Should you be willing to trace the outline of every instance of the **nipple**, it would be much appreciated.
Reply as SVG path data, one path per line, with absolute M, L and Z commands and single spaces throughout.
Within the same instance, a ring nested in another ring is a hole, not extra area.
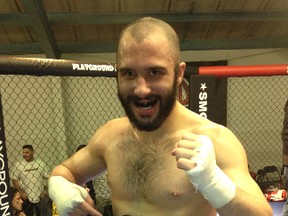
M 172 196 L 176 197 L 180 196 L 180 193 L 178 192 L 172 192 Z

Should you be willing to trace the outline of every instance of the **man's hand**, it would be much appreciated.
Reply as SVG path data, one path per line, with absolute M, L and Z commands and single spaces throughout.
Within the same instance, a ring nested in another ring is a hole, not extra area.
M 85 188 L 76 184 L 70 182 L 63 177 L 59 176 L 51 176 L 48 182 L 49 195 L 55 204 L 57 208 L 58 212 L 60 216 L 85 216 L 88 214 L 94 216 L 103 216 L 98 211 L 93 208 L 93 201 L 89 194 Z
M 234 198 L 236 194 L 236 186 L 224 172 L 217 166 L 216 162 L 216 158 L 214 150 L 214 146 L 210 138 L 206 136 L 202 135 L 196 135 L 192 133 L 188 133 L 183 135 L 180 141 L 176 145 L 175 149 L 173 149 L 172 154 L 176 157 L 177 163 L 177 167 L 181 169 L 185 170 L 189 177 L 191 182 L 196 189 L 196 190 L 200 191 L 205 198 L 213 207 L 218 208 L 222 207 Z
M 182 136 L 181 140 L 177 143 L 176 148 L 172 151 L 172 155 L 175 155 L 177 162 L 177 167 L 186 171 L 191 179 L 191 183 L 198 189 L 204 187 L 210 183 L 212 179 L 217 166 L 216 163 L 216 159 L 213 144 L 209 137 L 201 135 L 196 135 L 192 133 L 187 133 Z
M 96 216 L 102 216 L 102 214 L 100 213 L 92 207 L 94 203 L 91 197 L 89 195 L 83 202 L 78 204 L 72 209 L 68 213 L 69 216 L 85 216 L 89 215 Z M 60 213 L 59 214 L 59 216 L 63 216 Z M 57 211 L 59 212 L 59 210 Z
M 191 133 L 190 133 L 182 135 L 180 140 L 176 145 L 176 146 L 172 151 L 172 155 L 176 157 L 177 165 L 178 168 L 188 171 L 196 167 L 195 156 L 196 158 L 199 153 L 198 149 L 201 145 L 202 144 L 197 141 L 198 135 Z M 194 160 L 192 159 L 194 156 Z

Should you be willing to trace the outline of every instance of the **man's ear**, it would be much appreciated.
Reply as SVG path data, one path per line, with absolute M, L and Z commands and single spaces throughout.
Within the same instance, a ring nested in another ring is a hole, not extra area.
M 184 76 L 185 68 L 186 70 L 186 64 L 185 62 L 181 62 L 179 65 L 177 77 L 177 85 L 181 85 L 179 84 L 181 83 Z

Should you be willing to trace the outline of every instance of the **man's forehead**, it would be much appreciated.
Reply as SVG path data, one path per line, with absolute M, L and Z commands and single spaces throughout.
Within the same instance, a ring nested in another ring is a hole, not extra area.
M 24 148 L 23 151 L 24 153 L 24 151 L 27 152 L 27 151 L 32 152 L 33 150 L 28 148 Z

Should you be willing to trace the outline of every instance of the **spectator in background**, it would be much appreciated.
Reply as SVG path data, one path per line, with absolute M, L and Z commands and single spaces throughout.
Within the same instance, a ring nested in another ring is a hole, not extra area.
M 12 187 L 10 188 L 11 196 L 12 213 L 13 216 L 26 216 L 22 208 L 23 204 L 23 200 L 21 198 L 20 192 L 16 189 Z
M 284 116 L 282 133 L 283 151 L 283 175 L 284 185 L 286 190 L 288 189 L 287 185 L 288 181 L 288 100 L 287 100 L 285 105 L 284 112 Z M 282 214 L 284 216 L 288 216 L 288 200 L 287 200 L 284 206 Z
M 89 194 L 93 200 L 94 202 L 95 207 L 96 205 L 96 195 L 95 190 L 93 185 L 93 181 L 92 180 L 87 182 L 86 182 L 85 186 L 88 190 Z M 76 152 L 85 147 L 87 146 L 84 144 L 80 144 L 82 145 L 79 145 L 76 151 Z
M 27 144 L 22 147 L 23 160 L 16 162 L 12 169 L 11 176 L 14 187 L 20 192 L 21 197 L 24 201 L 23 206 L 24 213 L 28 216 L 34 216 L 34 210 L 37 216 L 52 216 L 52 202 L 48 195 L 47 181 L 49 174 L 46 164 L 40 159 L 34 158 L 34 150 L 32 145 Z

